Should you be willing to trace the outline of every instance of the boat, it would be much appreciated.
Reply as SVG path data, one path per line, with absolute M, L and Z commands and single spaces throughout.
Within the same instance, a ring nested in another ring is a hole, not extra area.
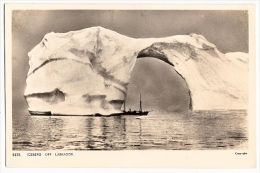
M 32 111 L 28 110 L 31 115 L 51 115 L 51 111 Z
M 111 114 L 111 116 L 116 115 L 135 115 L 144 116 L 148 115 L 149 112 L 152 112 L 150 111 L 144 111 L 142 110 L 142 106 L 141 93 L 140 96 L 140 107 L 139 111 L 129 109 L 127 112 L 125 108 L 126 105 L 124 101 L 124 109 L 121 113 L 117 113 Z

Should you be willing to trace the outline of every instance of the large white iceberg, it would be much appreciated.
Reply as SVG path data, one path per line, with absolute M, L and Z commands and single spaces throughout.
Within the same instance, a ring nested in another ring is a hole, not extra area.
M 71 114 L 75 115 L 104 114 L 108 114 L 120 112 L 120 109 L 126 97 L 127 88 L 132 70 L 136 62 L 136 58 L 152 57 L 157 58 L 173 66 L 186 82 L 190 92 L 190 109 L 196 110 L 211 109 L 246 109 L 248 101 L 248 54 L 239 52 L 223 54 L 217 50 L 216 46 L 206 40 L 203 36 L 194 34 L 186 35 L 179 35 L 163 38 L 149 38 L 141 39 L 131 38 L 101 27 L 92 27 L 86 29 L 64 33 L 52 33 L 46 34 L 40 43 L 28 53 L 30 69 L 29 69 L 26 81 L 27 84 L 24 95 L 29 106 L 28 110 L 35 111 L 50 111 L 54 114 Z

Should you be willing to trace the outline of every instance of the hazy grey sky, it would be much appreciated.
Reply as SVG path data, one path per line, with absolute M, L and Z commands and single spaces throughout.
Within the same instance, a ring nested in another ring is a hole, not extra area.
M 45 10 L 31 10 L 27 11 L 13 11 L 12 21 L 12 37 L 13 45 L 12 49 L 13 57 L 13 72 L 12 76 L 13 84 L 13 110 L 26 110 L 27 106 L 23 96 L 26 76 L 29 67 L 27 54 L 34 46 L 40 42 L 45 34 L 51 32 L 66 32 L 94 26 L 100 26 L 134 38 L 161 37 L 194 33 L 203 35 L 208 41 L 216 45 L 219 50 L 223 53 L 240 51 L 241 52 L 248 52 L 248 15 L 246 11 L 211 11 L 207 10 L 203 11 L 173 10 L 142 10 L 136 11 L 128 10 L 122 11 L 118 10 L 114 11 L 102 10 L 68 10 L 70 11 L 60 10 L 51 11 Z M 161 64 L 156 60 L 149 61 L 145 60 L 138 60 L 136 67 L 134 69 L 131 81 L 133 81 L 129 89 L 138 88 L 138 90 L 133 90 L 132 95 L 128 95 L 129 106 L 138 105 L 134 97 L 138 97 L 141 90 L 150 91 L 145 93 L 144 100 L 144 109 L 146 103 L 146 108 L 156 107 L 156 109 L 166 109 L 171 110 L 178 109 L 180 105 L 186 105 L 185 100 L 179 100 L 183 97 L 181 85 L 177 85 L 179 79 L 173 72 L 168 81 L 163 80 L 160 76 L 152 79 L 150 69 L 157 63 L 156 67 L 163 70 L 157 70 L 156 75 L 164 70 L 169 71 L 174 69 L 168 69 L 168 64 Z M 165 104 L 157 104 L 154 98 L 165 98 Z M 161 92 L 160 95 L 156 95 L 159 87 L 164 87 L 165 92 Z M 140 85 L 145 78 L 149 85 Z M 143 72 L 141 78 L 137 78 L 139 73 Z M 163 86 L 161 82 L 165 82 Z M 172 100 L 174 104 L 170 104 Z

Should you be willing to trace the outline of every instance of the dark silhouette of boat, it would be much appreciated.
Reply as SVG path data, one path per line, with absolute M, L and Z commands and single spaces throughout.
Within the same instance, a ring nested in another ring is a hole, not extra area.
M 150 111 L 144 111 L 142 110 L 142 106 L 141 93 L 140 96 L 140 107 L 139 111 L 133 110 L 133 112 L 130 108 L 127 112 L 125 108 L 126 105 L 124 101 L 124 109 L 121 113 L 117 113 L 111 114 L 111 116 L 120 115 L 135 115 L 144 116 L 148 115 L 149 112 L 152 112 Z
M 51 111 L 30 111 L 29 109 L 29 113 L 32 115 L 51 115 Z

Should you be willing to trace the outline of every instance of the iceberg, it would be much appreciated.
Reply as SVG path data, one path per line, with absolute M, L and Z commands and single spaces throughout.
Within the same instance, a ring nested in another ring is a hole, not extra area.
M 159 59 L 172 66 L 175 70 L 184 80 L 189 88 L 190 98 L 190 109 L 194 110 L 217 109 L 246 109 L 248 101 L 248 54 L 239 52 L 222 54 L 215 45 L 209 42 L 201 35 L 194 34 L 186 35 L 178 35 L 162 38 L 132 38 L 101 27 L 92 27 L 76 31 L 72 31 L 65 33 L 56 33 L 52 32 L 45 35 L 41 42 L 32 49 L 28 54 L 30 67 L 27 75 L 24 96 L 29 106 L 28 110 L 33 111 L 51 111 L 52 114 L 85 115 L 98 114 L 107 115 L 120 112 L 120 109 L 126 97 L 127 89 L 132 70 L 135 65 L 137 58 L 153 57 Z

